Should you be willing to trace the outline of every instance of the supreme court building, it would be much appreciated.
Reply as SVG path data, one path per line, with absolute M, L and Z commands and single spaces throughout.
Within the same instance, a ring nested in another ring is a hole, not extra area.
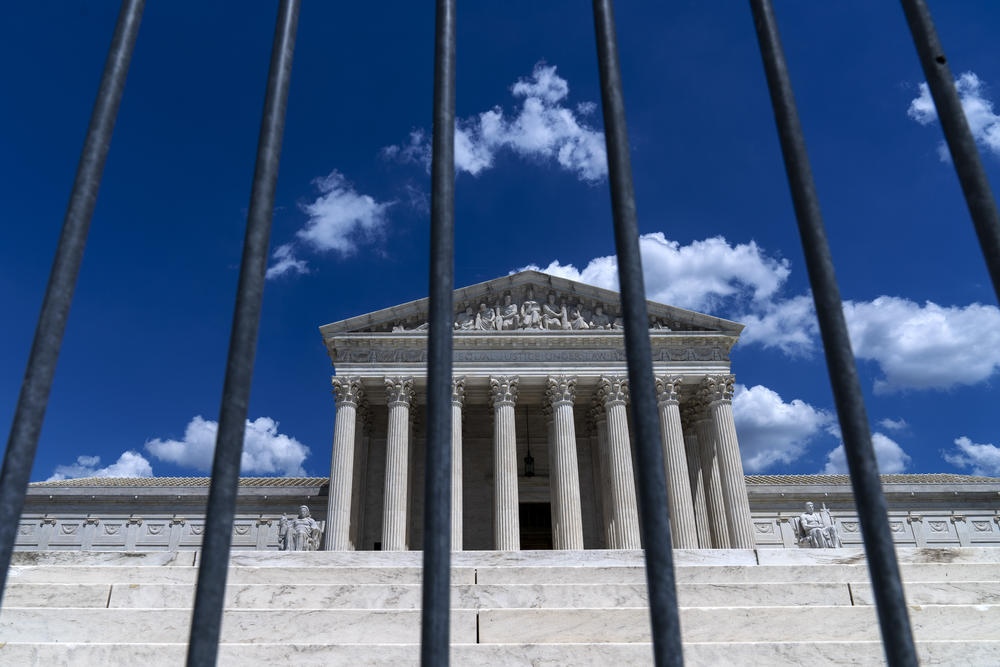
M 617 293 L 527 270 L 456 291 L 453 399 L 453 549 L 460 550 L 632 549 L 641 547 L 625 353 Z M 422 548 L 427 299 L 423 299 L 319 327 L 335 370 L 331 413 L 335 412 L 330 478 L 241 478 L 232 539 L 233 550 L 278 550 L 283 517 L 307 505 L 322 527 L 321 548 L 328 550 L 416 550 Z M 807 500 L 822 508 L 845 546 L 861 546 L 862 538 L 847 475 L 744 475 L 731 405 L 733 385 L 729 356 L 743 325 L 650 301 L 650 328 L 674 548 L 806 548 L 795 522 Z M 76 478 L 30 484 L 15 544 L 18 550 L 146 551 L 198 549 L 202 541 L 209 477 Z M 1000 479 L 956 474 L 883 474 L 892 535 L 897 546 L 1000 546 Z
M 587 549 L 633 549 L 641 547 L 625 353 L 617 293 L 532 271 L 526 271 L 456 290 L 453 393 L 453 484 L 452 543 L 454 550 Z M 333 380 L 336 410 L 325 536 L 326 550 L 420 550 L 422 537 L 427 298 L 334 323 L 319 328 L 336 371 Z M 733 385 L 728 355 L 743 325 L 650 301 L 650 330 L 674 546 L 678 548 L 753 548 L 755 538 L 731 405 Z

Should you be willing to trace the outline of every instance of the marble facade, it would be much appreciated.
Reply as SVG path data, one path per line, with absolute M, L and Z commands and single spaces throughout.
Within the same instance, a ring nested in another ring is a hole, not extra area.
M 453 414 L 453 545 L 455 549 L 515 551 L 549 541 L 553 549 L 635 549 L 641 546 L 627 374 L 618 298 L 616 293 L 529 271 L 455 291 Z M 335 429 L 325 543 L 328 550 L 420 549 L 423 490 L 426 299 L 320 327 L 334 368 Z M 678 548 L 753 548 L 754 534 L 731 406 L 734 383 L 727 355 L 743 327 L 735 322 L 649 302 L 650 332 L 674 545 Z M 524 462 L 531 452 L 539 458 L 529 466 Z
M 533 272 L 524 272 L 455 291 L 456 322 L 452 402 L 452 546 L 459 551 L 562 549 L 566 550 L 633 549 L 641 547 L 627 375 L 616 293 Z M 282 517 L 309 506 L 323 536 L 309 545 L 327 551 L 417 550 L 422 546 L 426 332 L 426 299 L 320 327 L 334 369 L 332 410 L 334 417 L 330 478 L 241 478 L 233 550 L 279 550 Z M 861 534 L 848 479 L 845 475 L 744 475 L 731 406 L 734 381 L 728 355 L 742 328 L 738 323 L 649 302 L 651 343 L 674 547 L 689 549 L 798 549 L 805 546 L 794 525 L 807 501 L 828 508 L 828 522 L 845 548 L 861 545 Z M 200 548 L 209 479 L 203 478 L 93 479 L 30 484 L 16 542 L 18 550 L 168 551 Z M 885 475 L 883 479 L 897 546 L 1000 546 L 1000 480 L 960 475 Z

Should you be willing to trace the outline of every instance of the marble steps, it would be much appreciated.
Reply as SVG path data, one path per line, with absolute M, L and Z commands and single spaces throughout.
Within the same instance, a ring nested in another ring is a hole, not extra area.
M 768 607 L 688 607 L 680 609 L 684 641 L 702 643 L 819 641 L 879 641 L 879 631 L 874 606 L 772 606 Z M 647 608 L 505 609 L 451 610 L 452 641 L 459 643 L 560 644 L 567 643 L 642 643 L 651 641 Z M 411 643 L 419 641 L 420 610 L 344 609 L 227 609 L 222 626 L 222 643 L 295 642 L 306 638 L 315 643 Z M 0 614 L 0 637 L 21 642 L 87 642 L 96 639 L 108 643 L 183 643 L 188 635 L 191 611 L 184 609 L 92 609 L 7 607 Z M 1000 605 L 912 605 L 909 613 L 917 641 L 961 640 L 996 640 L 1000 621 Z
M 457 566 L 452 569 L 452 584 L 640 584 L 645 582 L 645 571 L 641 565 L 524 565 L 520 566 Z M 228 583 L 236 585 L 265 584 L 285 585 L 366 584 L 420 584 L 423 570 L 418 566 L 307 566 L 269 567 L 233 565 L 229 570 Z M 678 566 L 675 571 L 678 584 L 811 582 L 822 583 L 850 583 L 868 581 L 868 573 L 864 564 L 739 566 L 733 565 L 698 566 Z M 197 577 L 197 566 L 74 565 L 57 564 L 53 565 L 16 565 L 11 568 L 9 578 L 10 583 L 105 583 L 194 584 Z M 899 566 L 906 582 L 1000 581 L 1000 563 L 958 563 L 903 563 Z
M 422 588 L 413 584 L 288 585 L 257 584 L 229 586 L 227 590 L 226 609 L 420 609 Z M 506 608 L 570 608 L 645 607 L 648 603 L 645 583 L 637 584 L 576 584 L 456 585 L 452 587 L 452 609 Z M 182 584 L 120 584 L 11 584 L 5 595 L 5 605 L 16 607 L 187 609 L 192 606 L 195 586 Z M 727 606 L 732 607 L 818 605 L 852 605 L 850 584 L 814 583 L 780 585 L 764 584 L 724 583 L 720 584 L 679 584 L 678 589 L 680 604 L 685 607 Z M 977 603 L 987 603 L 981 590 L 967 595 Z M 1000 590 L 993 590 L 992 599 L 1000 605 Z
M 228 586 L 226 608 L 243 609 L 420 609 L 422 588 L 417 584 L 390 584 L 296 585 L 253 584 Z M 452 609 L 503 608 L 562 608 L 643 607 L 648 603 L 645 584 L 460 584 L 452 587 Z M 678 584 L 678 596 L 681 607 L 735 607 L 873 605 L 872 586 L 866 582 L 836 583 L 785 583 L 750 583 Z M 31 584 L 13 583 L 6 590 L 4 604 L 11 607 L 120 608 L 177 609 L 191 608 L 195 586 L 186 584 Z M 912 605 L 1000 605 L 1000 580 L 963 582 L 907 582 L 905 588 L 908 603 Z
M 718 665 L 767 665 L 771 667 L 798 667 L 802 665 L 870 665 L 883 663 L 882 645 L 877 641 L 850 642 L 822 641 L 818 642 L 764 642 L 688 643 L 684 645 L 685 664 L 691 667 L 714 667 Z M 650 646 L 645 643 L 579 643 L 567 644 L 452 644 L 451 663 L 464 667 L 487 667 L 528 664 L 538 667 L 605 667 L 609 665 L 651 665 Z M 419 646 L 415 644 L 384 644 L 231 643 L 220 645 L 219 667 L 247 667 L 251 665 L 293 664 L 297 667 L 327 667 L 333 665 L 415 667 L 419 664 Z M 24 667 L 67 667 L 79 665 L 182 665 L 186 656 L 186 645 L 180 643 L 134 644 L 83 643 L 36 643 L 8 642 L 0 646 L 0 664 Z M 1000 649 L 1000 640 L 966 641 L 941 640 L 917 642 L 918 654 L 922 665 L 995 665 Z

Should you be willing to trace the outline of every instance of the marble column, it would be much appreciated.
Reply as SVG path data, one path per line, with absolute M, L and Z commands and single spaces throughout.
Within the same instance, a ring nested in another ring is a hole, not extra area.
M 606 411 L 595 395 L 590 414 L 594 430 L 594 435 L 597 454 L 595 456 L 597 472 L 599 478 L 595 486 L 595 492 L 601 497 L 601 526 L 605 549 L 610 549 L 612 542 L 612 530 L 611 499 L 607 433 L 607 422 Z
M 367 475 L 368 453 L 370 447 L 371 429 L 372 422 L 371 413 L 367 400 L 363 400 L 358 407 L 355 438 L 354 467 L 351 500 L 351 519 L 350 536 L 351 550 L 362 550 L 363 529 L 365 514 L 365 502 L 367 483 Z
M 452 471 L 451 550 L 460 552 L 463 548 L 463 477 L 462 454 L 462 437 L 463 409 L 465 397 L 465 376 L 454 378 L 452 385 Z
M 700 405 L 696 410 L 698 416 L 695 423 L 705 489 L 706 509 L 708 516 L 712 547 L 718 549 L 726 549 L 730 547 L 729 532 L 718 462 L 715 428 L 704 406 Z
M 520 551 L 518 489 L 518 474 L 514 407 L 516 403 L 518 391 L 518 376 L 498 376 L 490 378 L 490 401 L 494 411 L 494 433 L 493 444 L 494 466 L 494 497 L 493 512 L 495 549 L 502 551 Z
M 686 404 L 682 410 L 682 421 L 689 478 L 691 489 L 698 543 L 699 548 L 706 549 L 712 548 L 711 535 L 706 502 L 705 489 L 699 446 L 694 423 L 694 410 Z
M 705 378 L 702 389 L 708 403 L 717 438 L 717 451 L 720 475 L 728 520 L 730 542 L 731 548 L 750 549 L 755 548 L 755 541 L 744 474 L 732 410 L 732 399 L 734 387 L 734 375 L 711 375 Z
M 672 542 L 674 548 L 691 549 L 698 549 L 698 542 L 692 498 L 679 405 L 679 388 L 682 381 L 681 376 L 662 376 L 655 379 L 667 490 Z
M 641 549 L 638 513 L 627 415 L 628 389 L 627 379 L 619 376 L 607 377 L 601 376 L 598 386 L 598 395 L 606 413 L 609 474 L 611 502 L 611 549 Z
M 413 377 L 386 377 L 385 383 L 388 411 L 388 428 L 386 448 L 385 482 L 383 508 L 382 541 L 382 549 L 386 551 L 401 551 L 407 549 L 407 519 L 408 511 L 410 444 L 410 407 L 413 397 Z
M 553 506 L 553 549 L 566 550 L 580 550 L 584 548 L 578 459 L 573 406 L 576 394 L 576 378 L 568 376 L 550 376 L 547 380 L 546 398 L 552 409 L 553 424 L 552 437 L 549 442 L 552 465 L 550 480 L 556 502 Z
M 333 441 L 324 544 L 324 549 L 342 551 L 351 549 L 350 536 L 352 488 L 354 468 L 357 409 L 364 393 L 359 377 L 334 376 L 332 380 L 336 409 L 334 437 Z

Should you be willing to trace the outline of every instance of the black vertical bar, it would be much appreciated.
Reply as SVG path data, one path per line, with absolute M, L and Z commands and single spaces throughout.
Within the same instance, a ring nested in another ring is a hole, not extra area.
M 612 4 L 611 0 L 594 0 L 593 4 L 610 184 L 624 323 L 628 370 L 639 472 L 640 504 L 652 629 L 653 655 L 656 666 L 683 665 L 681 637 L 669 525 L 669 516 L 663 458 L 654 385 L 648 315 L 638 238 L 638 224 L 631 170 L 624 104 Z
M 269 241 L 296 33 L 300 7 L 300 0 L 281 0 L 273 43 L 248 216 L 220 413 L 187 659 L 188 667 L 212 666 L 216 664 L 244 437 L 261 309 Z
M 1000 301 L 1000 216 L 974 140 L 932 19 L 925 0 L 902 0 L 902 4 L 927 81 L 982 250 L 996 295 Z
M 885 653 L 890 665 L 917 665 L 917 660 L 891 532 L 861 389 L 842 308 L 842 303 L 800 122 L 772 5 L 770 0 L 751 0 L 751 5 L 812 290 L 860 522 L 874 591 Z
M 451 414 L 454 254 L 454 146 L 456 82 L 456 0 L 437 0 L 434 74 L 431 225 L 430 253 L 426 463 L 421 643 L 421 663 L 425 666 L 449 665 L 451 510 L 452 431 Z
M 90 225 L 120 103 L 145 4 L 145 0 L 123 0 L 91 116 L 34 337 L 7 444 L 0 480 L 0 601 L 2 596 L 30 476 Z

